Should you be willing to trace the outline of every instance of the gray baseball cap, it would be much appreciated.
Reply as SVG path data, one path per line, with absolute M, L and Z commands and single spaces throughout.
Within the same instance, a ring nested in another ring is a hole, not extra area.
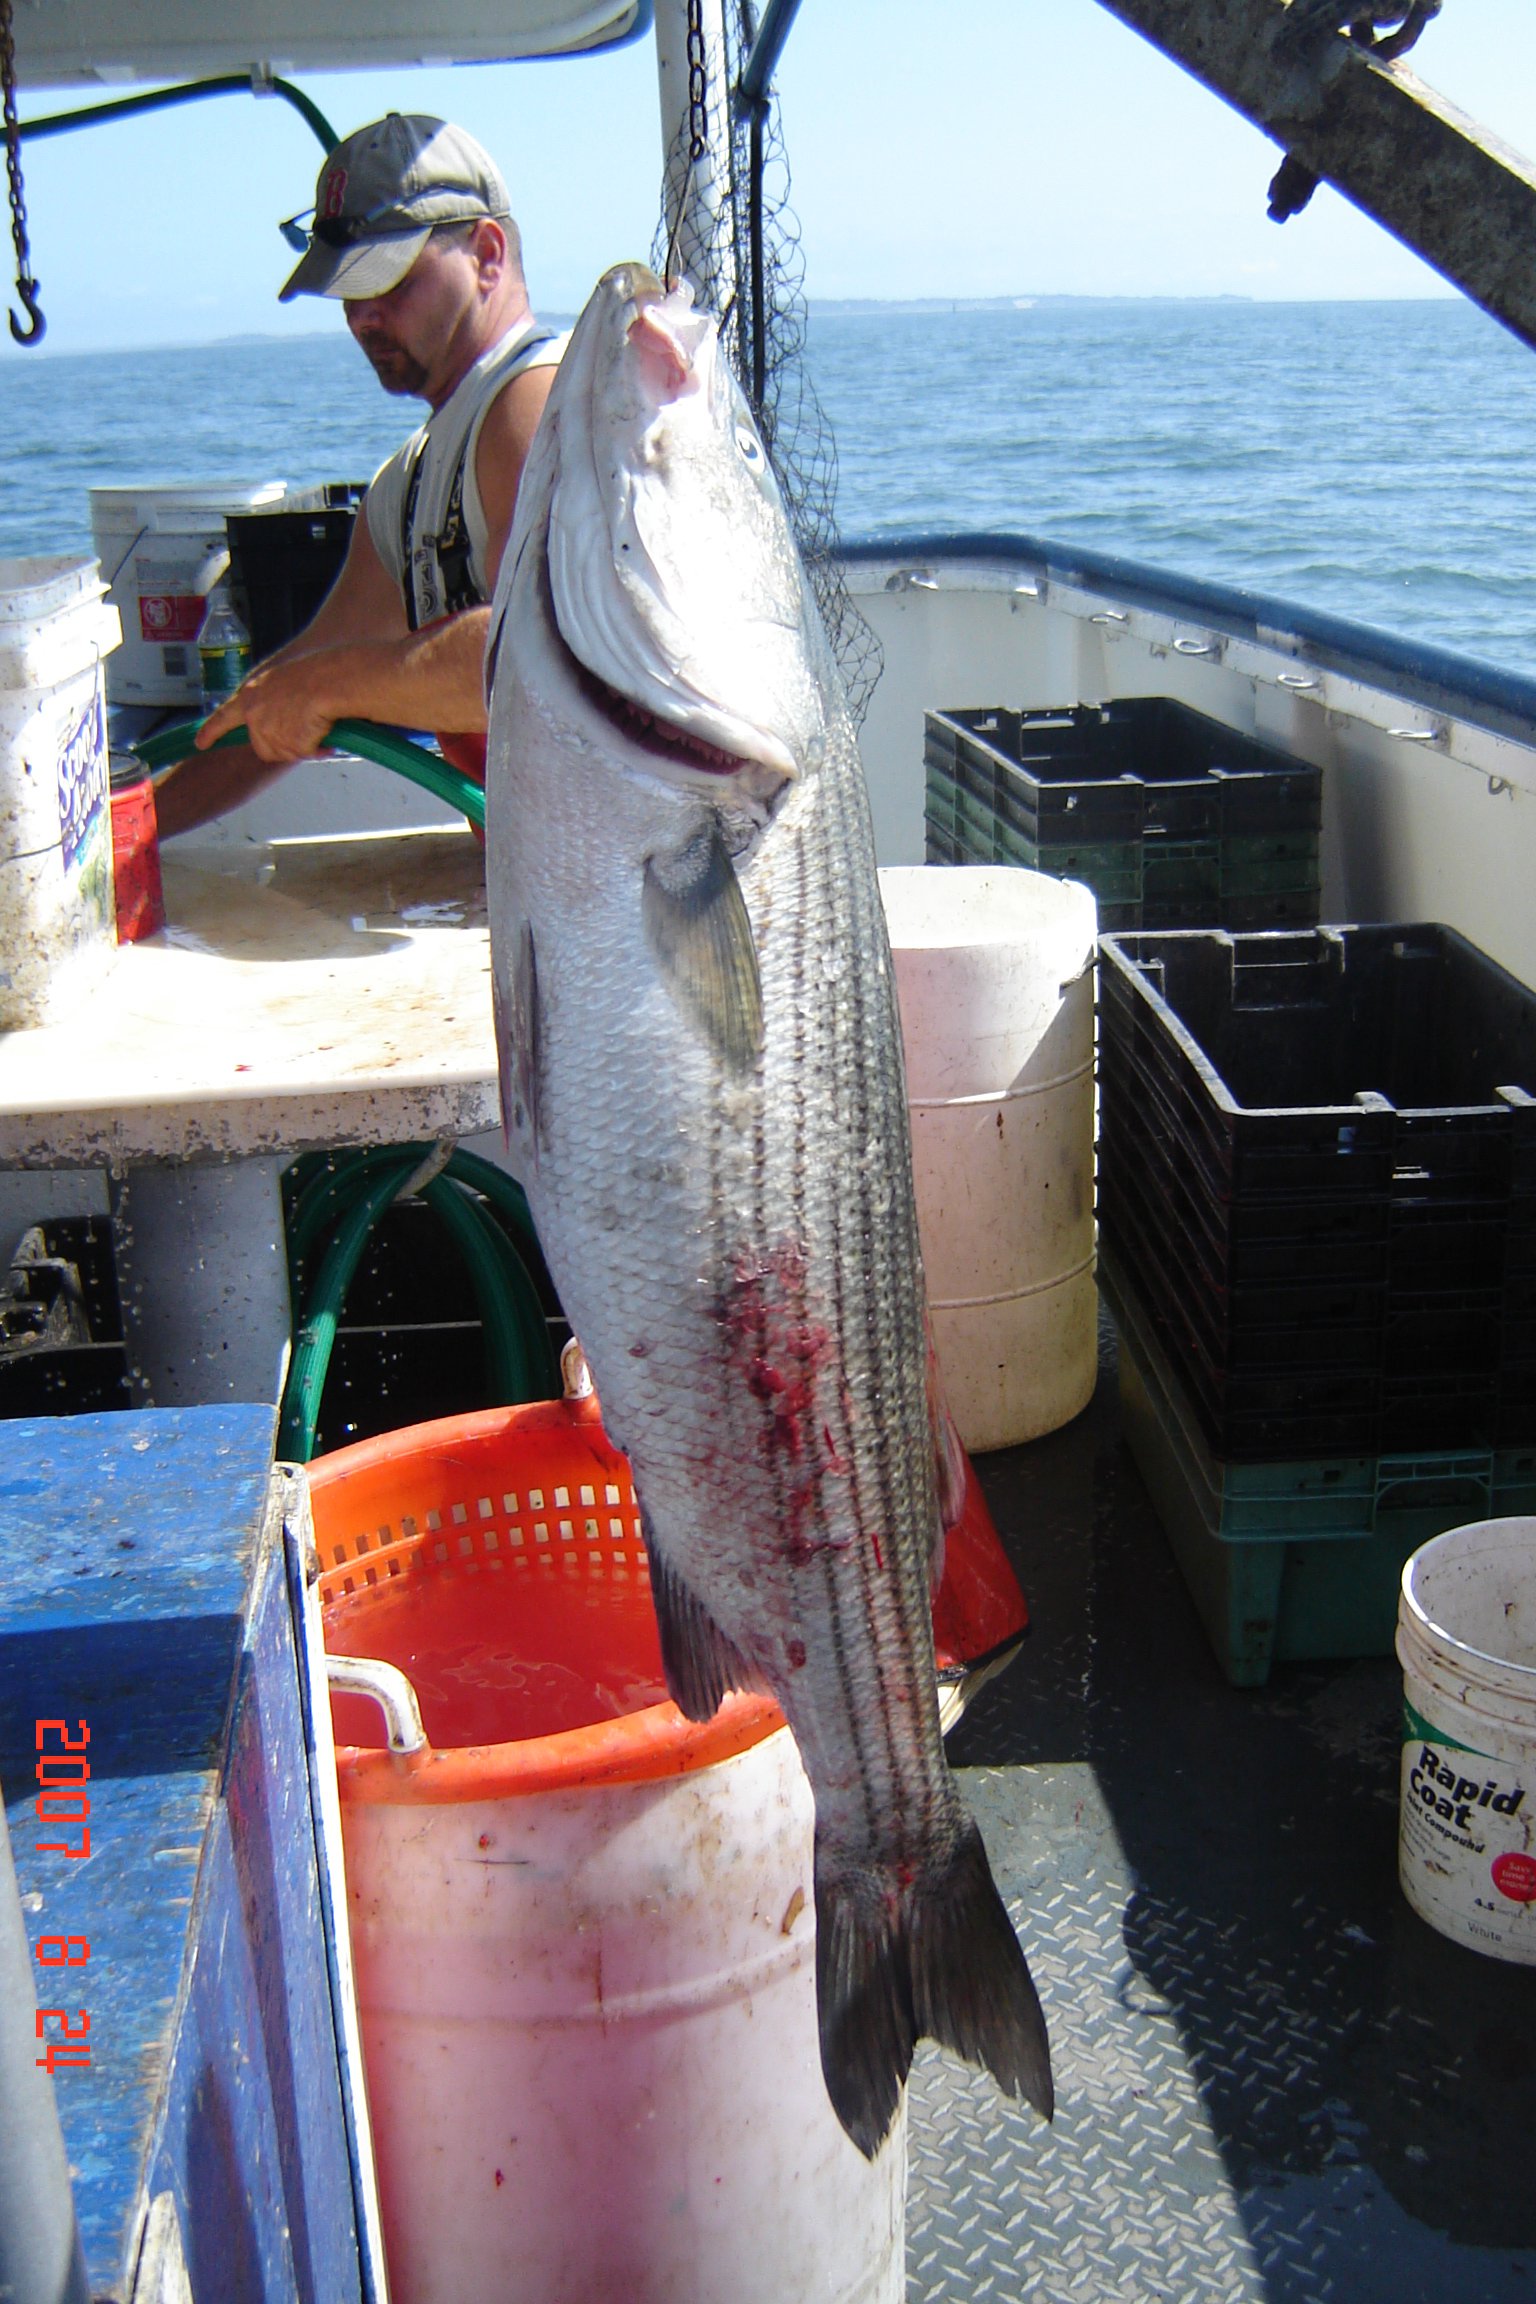
M 314 212 L 304 256 L 278 294 L 282 302 L 304 293 L 356 300 L 384 295 L 406 276 L 438 224 L 489 217 L 504 220 L 511 215 L 505 185 L 489 155 L 467 132 L 435 117 L 392 113 L 348 137 L 328 155 L 317 181 Z

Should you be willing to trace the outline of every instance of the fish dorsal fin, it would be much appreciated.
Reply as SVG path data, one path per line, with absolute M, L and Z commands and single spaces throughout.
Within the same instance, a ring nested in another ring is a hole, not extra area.
M 760 976 L 749 916 L 717 817 L 704 818 L 678 850 L 646 859 L 641 911 L 647 941 L 675 1000 L 732 1072 L 747 1072 L 762 1046 L 762 1002 Z
M 680 1711 L 689 1719 L 703 1721 L 712 1718 L 726 1693 L 733 1689 L 767 1692 L 766 1683 L 747 1663 L 740 1651 L 698 1601 L 689 1586 L 669 1567 L 656 1542 L 648 1519 L 642 1514 L 642 1527 L 650 1564 L 650 1581 L 668 1690 Z

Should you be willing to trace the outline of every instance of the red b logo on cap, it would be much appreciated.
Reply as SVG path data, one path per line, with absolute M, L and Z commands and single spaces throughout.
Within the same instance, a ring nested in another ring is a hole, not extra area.
M 341 215 L 349 173 L 343 168 L 335 168 L 326 177 L 321 213 L 329 219 Z

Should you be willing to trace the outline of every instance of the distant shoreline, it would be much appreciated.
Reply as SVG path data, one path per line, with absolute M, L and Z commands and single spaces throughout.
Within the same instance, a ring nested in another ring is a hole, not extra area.
M 1034 310 L 1233 305 L 1253 308 L 1310 304 L 1346 308 L 1362 305 L 1400 305 L 1467 301 L 1449 289 L 1444 294 L 1432 292 L 1412 297 L 1376 298 L 1267 298 L 1236 292 L 1217 292 L 1203 296 L 1122 295 L 1054 293 L 983 297 L 925 297 L 908 299 L 808 298 L 810 314 L 841 317 L 875 317 L 1024 312 Z
M 1450 289 L 1408 297 L 1282 298 L 1227 292 L 1198 296 L 1147 296 L 1052 293 L 981 297 L 924 296 L 907 299 L 813 297 L 806 302 L 811 318 L 890 319 L 1061 311 L 1126 310 L 1144 308 L 1239 306 L 1251 310 L 1308 305 L 1341 309 L 1467 302 Z M 39 367 L 61 359 L 119 357 L 172 352 L 194 353 L 253 346 L 343 341 L 343 332 L 332 327 L 300 330 L 250 331 L 212 338 L 66 346 L 51 343 L 29 358 L 27 367 Z M 540 316 L 556 327 L 572 326 L 576 313 L 544 306 Z

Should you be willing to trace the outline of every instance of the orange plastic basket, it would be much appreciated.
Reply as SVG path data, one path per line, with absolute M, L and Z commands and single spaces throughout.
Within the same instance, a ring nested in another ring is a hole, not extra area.
M 405 1758 L 384 1749 L 378 1708 L 362 1695 L 332 1696 L 342 1797 L 356 1801 L 447 1802 L 667 1777 L 730 1758 L 783 1725 L 777 1705 L 763 1696 L 732 1694 L 708 1723 L 689 1722 L 666 1697 L 639 1512 L 627 1460 L 608 1439 L 591 1395 L 465 1415 L 406 1428 L 318 1458 L 308 1466 L 327 1652 L 379 1658 L 404 1670 L 418 1689 L 428 1748 Z M 940 1673 L 950 1680 L 1013 1649 L 1027 1624 L 1027 1609 L 969 1467 L 965 1516 L 950 1534 L 934 1618 Z M 489 1721 L 512 1717 L 519 1732 L 486 1740 Z M 495 1688 L 479 1679 L 483 1656 L 494 1656 Z M 587 1701 L 593 1671 L 603 1683 Z M 535 1728 L 542 1711 L 558 1724 Z

